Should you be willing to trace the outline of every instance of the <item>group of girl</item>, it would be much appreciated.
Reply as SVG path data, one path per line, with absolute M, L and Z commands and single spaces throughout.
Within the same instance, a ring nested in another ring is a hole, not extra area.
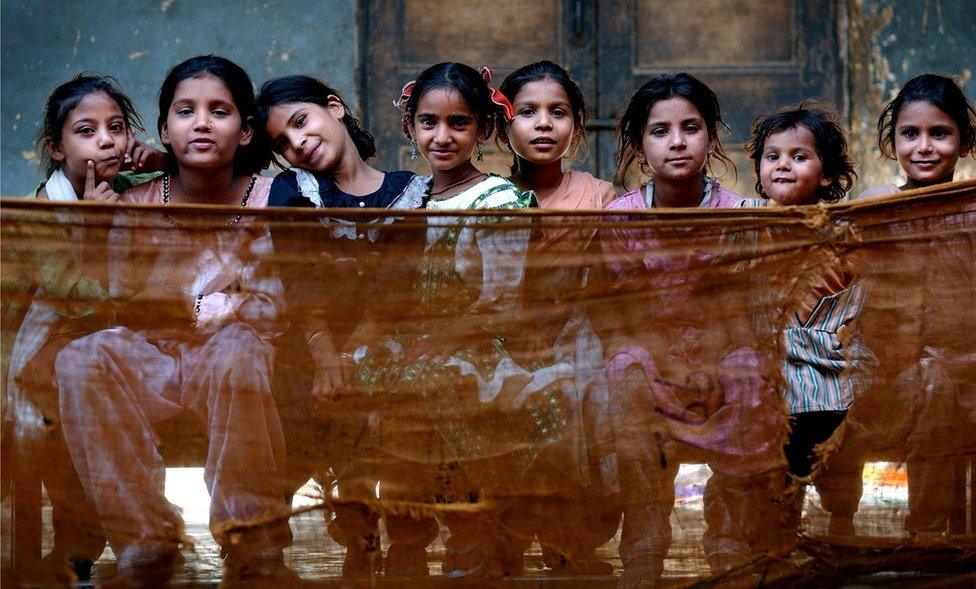
M 638 169 L 651 180 L 618 197 L 614 185 L 567 166 L 583 143 L 587 112 L 581 89 L 561 66 L 546 60 L 519 68 L 493 89 L 490 71 L 452 62 L 433 65 L 407 84 L 396 101 L 413 154 L 429 162 L 431 175 L 380 171 L 368 164 L 377 147 L 336 91 L 305 75 L 266 81 L 256 97 L 246 72 L 224 58 L 200 55 L 172 68 L 160 89 L 157 129 L 166 153 L 158 153 L 133 139 L 140 122 L 129 101 L 110 80 L 83 75 L 59 87 L 48 102 L 41 140 L 50 176 L 36 196 L 59 201 L 89 199 L 165 205 L 214 204 L 241 208 L 220 231 L 205 235 L 170 215 L 162 226 L 136 209 L 119 215 L 107 237 L 108 274 L 94 277 L 77 253 L 58 263 L 86 271 L 35 272 L 38 290 L 11 362 L 11 377 L 59 428 L 58 455 L 78 473 L 47 486 L 83 489 L 84 506 L 55 501 L 55 522 L 98 515 L 88 532 L 56 538 L 52 561 L 93 562 L 108 540 L 117 553 L 119 580 L 139 585 L 167 579 L 178 560 L 182 520 L 156 483 L 164 467 L 153 433 L 154 425 L 188 409 L 201 418 L 210 439 L 204 474 L 212 498 L 211 527 L 226 556 L 228 577 L 294 580 L 281 555 L 291 536 L 280 518 L 297 481 L 288 422 L 272 393 L 287 307 L 327 298 L 331 303 L 290 329 L 308 354 L 311 396 L 320 402 L 352 395 L 395 402 L 396 412 L 384 413 L 382 401 L 354 420 L 381 432 L 371 443 L 312 460 L 314 469 L 332 468 L 344 504 L 361 502 L 357 509 L 339 510 L 329 532 L 347 548 L 345 574 L 424 575 L 438 519 L 450 530 L 444 574 L 519 574 L 526 547 L 538 537 L 548 566 L 567 573 L 609 574 L 596 549 L 614 536 L 623 512 L 624 586 L 659 577 L 669 542 L 674 466 L 664 461 L 653 433 L 669 427 L 640 407 L 645 396 L 690 418 L 673 436 L 704 451 L 716 474 L 706 493 L 706 555 L 716 571 L 751 559 L 757 512 L 735 495 L 783 450 L 750 438 L 762 429 L 737 414 L 766 399 L 758 352 L 714 336 L 706 318 L 668 326 L 666 318 L 612 317 L 590 307 L 588 294 L 602 279 L 619 284 L 684 268 L 662 258 L 592 267 L 600 252 L 642 252 L 656 246 L 621 223 L 604 233 L 552 224 L 535 235 L 519 216 L 432 216 L 416 249 L 421 265 L 409 302 L 423 319 L 384 333 L 381 303 L 360 309 L 364 288 L 384 302 L 383 279 L 404 269 L 369 253 L 396 237 L 392 212 L 371 218 L 335 213 L 319 236 L 280 233 L 249 221 L 245 211 L 266 206 L 451 211 L 478 209 L 631 210 L 671 208 L 803 205 L 841 200 L 856 178 L 844 133 L 828 107 L 808 103 L 757 118 L 747 150 L 756 167 L 758 199 L 745 199 L 709 175 L 715 161 L 731 165 L 719 139 L 723 122 L 717 96 L 688 73 L 656 76 L 635 92 L 619 121 L 618 178 L 622 184 Z M 836 430 L 861 385 L 841 373 L 868 362 L 870 352 L 852 351 L 824 360 L 835 372 L 810 369 L 856 318 L 865 297 L 851 268 L 831 263 L 793 301 L 787 331 L 795 335 L 780 361 L 788 412 L 795 416 L 786 453 L 791 473 L 805 478 L 816 460 L 813 449 Z M 957 85 L 945 77 L 926 75 L 911 79 L 881 116 L 880 148 L 902 166 L 908 182 L 866 191 L 867 196 L 951 181 L 957 161 L 972 152 L 976 114 Z M 322 265 L 272 272 L 262 264 L 271 251 L 323 239 L 338 252 Z M 380 564 L 378 514 L 369 508 L 377 480 L 384 500 L 399 505 L 461 504 L 457 509 L 383 511 L 390 544 Z M 482 172 L 477 163 L 493 132 L 514 154 L 508 178 Z M 673 391 L 718 389 L 741 404 L 688 411 Z M 539 319 L 530 338 L 508 320 L 519 304 L 551 305 L 555 312 Z M 708 440 L 697 418 L 719 422 L 736 439 Z M 720 372 L 706 375 L 689 349 L 698 347 L 698 355 L 713 353 Z M 827 331 L 835 339 L 811 350 L 802 330 Z M 290 166 L 272 179 L 260 175 L 276 155 Z M 661 329 L 650 340 L 630 333 L 646 319 Z M 77 298 L 68 310 L 50 302 Z M 670 352 L 673 369 L 656 356 Z

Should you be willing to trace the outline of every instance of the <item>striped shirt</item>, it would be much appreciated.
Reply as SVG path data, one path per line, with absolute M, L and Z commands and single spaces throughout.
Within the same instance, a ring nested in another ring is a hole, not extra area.
M 780 335 L 781 348 L 784 354 L 781 368 L 785 386 L 783 392 L 790 414 L 818 411 L 847 410 L 852 403 L 869 385 L 872 368 L 876 361 L 872 353 L 861 341 L 856 322 L 863 308 L 866 297 L 866 288 L 858 282 L 853 282 L 841 291 L 821 298 L 805 322 L 793 311 Z M 842 327 L 849 331 L 842 337 Z

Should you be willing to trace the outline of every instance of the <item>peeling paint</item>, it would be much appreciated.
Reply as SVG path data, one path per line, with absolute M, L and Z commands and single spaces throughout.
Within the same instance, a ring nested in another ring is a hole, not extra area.
M 163 0 L 160 5 L 160 11 L 163 12 L 167 12 L 173 2 L 173 0 Z
M 135 60 L 140 58 L 144 56 L 146 52 L 142 51 L 137 51 L 130 53 L 128 57 L 130 61 L 131 60 Z
M 21 152 L 21 157 L 25 160 L 33 164 L 39 164 L 40 160 L 37 153 L 32 150 L 26 150 Z

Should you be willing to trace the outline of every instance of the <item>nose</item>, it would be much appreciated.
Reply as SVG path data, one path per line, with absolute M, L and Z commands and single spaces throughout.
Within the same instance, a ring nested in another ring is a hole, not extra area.
M 920 135 L 918 144 L 917 151 L 921 153 L 926 153 L 932 150 L 932 141 L 930 136 L 927 132 Z
M 450 129 L 448 125 L 444 124 L 438 124 L 435 130 L 435 134 L 434 139 L 435 142 L 442 145 L 448 143 L 450 140 Z
M 679 130 L 675 130 L 670 134 L 669 141 L 669 149 L 674 150 L 684 149 L 687 145 L 684 133 Z
M 194 131 L 210 131 L 213 127 L 211 123 L 207 112 L 200 112 L 196 117 L 194 121 Z
M 785 171 L 790 169 L 791 165 L 791 158 L 787 157 L 781 157 L 776 161 L 775 170 L 781 170 Z
M 99 132 L 97 145 L 101 148 L 106 148 L 114 146 L 115 141 L 108 129 L 101 129 Z
M 536 125 L 536 129 L 544 130 L 551 129 L 552 125 L 551 118 L 549 114 L 544 112 L 540 112 L 537 118 Z

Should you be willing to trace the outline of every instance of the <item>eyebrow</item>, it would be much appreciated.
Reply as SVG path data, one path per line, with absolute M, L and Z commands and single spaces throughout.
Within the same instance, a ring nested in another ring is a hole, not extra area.
M 699 117 L 694 117 L 686 119 L 679 122 L 680 125 L 683 125 L 691 123 L 696 123 L 703 124 L 703 119 Z M 670 125 L 670 121 L 650 121 L 647 126 L 666 126 Z

